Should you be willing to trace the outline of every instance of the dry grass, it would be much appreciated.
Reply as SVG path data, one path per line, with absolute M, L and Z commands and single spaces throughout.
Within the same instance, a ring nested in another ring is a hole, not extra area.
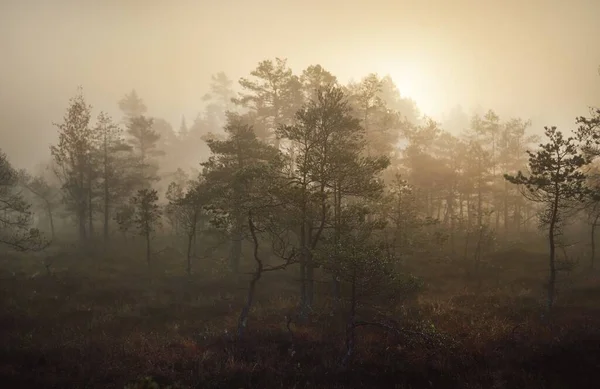
M 181 265 L 166 257 L 151 275 L 140 261 L 112 254 L 99 258 L 66 257 L 56 263 L 50 276 L 34 258 L 12 258 L 0 265 L 0 382 L 2 388 L 122 388 L 137 377 L 153 376 L 156 382 L 198 388 L 352 388 L 357 387 L 438 388 L 594 388 L 592 379 L 600 366 L 600 278 L 589 271 L 571 275 L 568 283 L 563 284 L 552 325 L 542 324 L 544 275 L 536 261 L 512 253 L 506 258 L 496 258 L 481 271 L 479 280 L 466 278 L 464 264 L 449 261 L 408 263 L 414 272 L 425 280 L 425 289 L 416 301 L 406 301 L 386 312 L 400 322 L 407 333 L 391 333 L 375 327 L 359 327 L 357 355 L 350 369 L 337 367 L 344 345 L 343 318 L 330 315 L 325 299 L 321 299 L 308 323 L 293 323 L 293 338 L 287 330 L 285 318 L 296 304 L 296 275 L 292 272 L 268 275 L 259 285 L 258 299 L 250 318 L 250 332 L 243 342 L 235 342 L 232 335 L 245 294 L 245 276 L 228 276 L 216 262 L 199 263 L 200 274 L 187 278 Z M 321 296 L 331 289 L 326 284 L 319 288 Z

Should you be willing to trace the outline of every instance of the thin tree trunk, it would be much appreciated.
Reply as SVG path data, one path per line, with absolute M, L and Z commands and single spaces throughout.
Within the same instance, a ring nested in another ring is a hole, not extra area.
M 467 228 L 468 230 L 471 226 L 473 222 L 473 218 L 471 206 L 471 194 L 467 195 L 466 202 L 467 224 Z
M 150 235 L 148 234 L 146 234 L 146 255 L 148 268 L 152 267 L 151 266 L 151 252 Z
M 356 286 L 357 280 L 356 269 L 354 269 L 352 274 L 351 287 L 351 299 L 350 310 L 347 321 L 346 328 L 346 353 L 342 361 L 342 365 L 345 366 L 351 359 L 354 353 L 355 348 L 356 334 L 356 317 L 357 297 L 357 293 Z
M 506 242 L 506 240 L 508 236 L 509 228 L 509 211 L 508 190 L 508 181 L 504 179 L 503 207 L 504 221 L 504 238 Z
M 595 229 L 597 225 L 598 219 L 600 218 L 600 214 L 599 214 L 595 216 L 595 217 L 591 227 L 591 249 L 590 264 L 590 268 L 593 269 L 595 268 Z
M 187 272 L 188 276 L 190 276 L 192 271 L 191 261 L 192 253 L 192 247 L 193 239 L 194 235 L 189 234 L 191 235 L 188 235 L 188 240 L 186 256 L 187 260 Z
M 307 226 L 307 204 L 306 193 L 307 189 L 303 184 L 302 193 L 300 237 L 300 248 L 301 252 L 300 265 L 300 279 L 301 283 L 300 287 L 301 301 L 301 312 L 307 312 L 307 308 L 309 308 L 310 301 L 308 290 L 308 271 L 307 273 L 308 261 L 307 232 L 306 230 Z M 303 180 L 306 181 L 306 174 Z
M 79 229 L 79 233 L 82 245 L 83 244 L 87 243 L 86 219 L 87 203 L 87 198 L 85 194 L 85 182 L 84 167 L 80 167 L 78 184 L 79 184 L 77 196 L 78 217 Z
M 478 188 L 477 209 L 477 218 L 478 226 L 482 226 L 482 216 L 483 218 L 482 211 L 482 181 L 481 172 L 478 177 Z M 479 164 L 480 170 L 481 168 L 481 160 Z
M 450 243 L 451 255 L 454 255 L 455 251 L 455 226 L 454 203 L 454 188 L 451 189 L 451 194 L 448 200 L 448 212 L 449 216 L 450 232 L 449 237 Z
M 51 232 L 51 238 L 54 242 L 55 238 L 55 228 L 53 214 L 51 205 L 50 205 L 48 201 L 46 204 L 48 217 L 49 219 L 50 226 Z
M 110 209 L 109 186 L 109 178 L 108 180 L 109 173 L 108 164 L 109 166 L 108 155 L 108 136 L 106 129 L 104 133 L 103 146 L 103 160 L 104 164 L 103 169 L 103 178 L 104 200 L 104 210 L 103 233 L 105 247 L 107 245 L 109 237 L 109 223 Z
M 250 281 L 247 295 L 246 299 L 246 303 L 242 309 L 238 321 L 238 337 L 240 340 L 243 336 L 247 327 L 247 321 L 253 302 L 257 283 L 260 279 L 262 274 L 262 263 L 259 263 Z
M 232 242 L 230 253 L 230 267 L 233 272 L 236 273 L 239 271 L 241 257 L 243 234 L 240 220 L 241 218 L 238 214 L 234 222 L 235 224 L 234 229 L 232 232 Z
M 258 254 L 259 244 L 258 239 L 256 235 L 254 226 L 252 222 L 251 215 L 249 215 L 248 219 L 250 231 L 254 245 L 253 255 L 256 263 L 256 267 L 254 272 L 250 281 L 245 305 L 243 307 L 238 320 L 238 339 L 242 338 L 247 327 L 247 321 L 253 302 L 257 283 L 260 279 L 264 270 L 264 265 Z
M 92 200 L 90 194 L 88 201 L 88 222 L 89 240 L 93 239 L 94 235 L 93 226 Z
M 193 216 L 192 223 L 190 227 L 191 229 L 188 234 L 188 238 L 187 253 L 186 252 L 187 260 L 187 274 L 191 276 L 192 270 L 192 250 L 193 244 L 195 247 L 195 242 L 197 226 L 197 219 L 198 213 L 195 209 Z
M 109 239 L 109 224 L 110 208 L 109 189 L 107 180 L 105 175 L 104 186 L 104 212 L 103 231 L 104 243 L 107 244 Z
M 88 216 L 89 234 L 89 239 L 93 239 L 94 235 L 93 224 L 93 184 L 92 175 L 93 173 L 91 163 L 89 163 L 88 170 L 88 174 L 87 197 Z
M 552 308 L 554 304 L 555 296 L 556 272 L 555 260 L 556 252 L 555 235 L 555 231 L 558 215 L 558 205 L 560 197 L 559 196 L 558 188 L 555 188 L 556 192 L 554 201 L 552 206 L 550 223 L 549 230 L 549 242 L 550 254 L 549 261 L 550 271 L 548 285 L 548 299 L 547 304 L 548 314 L 550 315 Z
M 334 300 L 337 307 L 341 305 L 340 297 L 341 299 L 341 287 L 340 282 L 338 276 L 338 245 L 340 241 L 341 233 L 340 229 L 341 227 L 341 192 L 338 184 L 336 182 L 334 194 L 335 199 L 334 204 L 334 218 L 335 222 L 334 231 L 334 254 L 335 262 L 333 268 L 333 290 Z
M 79 233 L 81 242 L 84 243 L 87 241 L 86 221 L 86 217 L 84 205 L 80 205 L 79 208 L 80 208 L 78 213 L 79 213 L 78 217 L 79 225 Z

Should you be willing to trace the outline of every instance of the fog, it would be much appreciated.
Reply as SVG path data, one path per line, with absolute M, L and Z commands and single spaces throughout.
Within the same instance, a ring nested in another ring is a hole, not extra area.
M 0 0 L 0 345 L 0 381 L 4 387 L 117 388 L 491 388 L 592 387 L 600 365 L 600 271 L 597 248 L 600 237 L 600 1 L 383 1 L 278 1 Z
M 87 100 L 98 110 L 104 110 L 118 117 L 117 101 L 134 87 L 146 103 L 151 115 L 164 118 L 177 128 L 183 114 L 192 120 L 201 109 L 211 74 L 223 71 L 234 80 L 247 75 L 259 61 L 276 57 L 286 58 L 296 73 L 311 64 L 320 64 L 344 82 L 375 72 L 392 75 L 403 94 L 414 98 L 423 113 L 439 118 L 459 103 L 466 109 L 494 109 L 501 115 L 512 115 L 532 119 L 535 129 L 544 125 L 573 126 L 573 117 L 587 113 L 586 107 L 600 102 L 600 79 L 597 74 L 600 52 L 598 44 L 600 3 L 593 1 L 397 1 L 265 1 L 177 1 L 170 3 L 158 1 L 67 1 L 3 0 L 0 5 L 0 144 L 15 165 L 29 168 L 45 157 L 56 132 L 50 123 L 60 120 L 78 85 L 83 86 Z

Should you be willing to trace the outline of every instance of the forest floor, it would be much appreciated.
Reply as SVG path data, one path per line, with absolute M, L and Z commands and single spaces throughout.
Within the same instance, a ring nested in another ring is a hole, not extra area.
M 176 384 L 183 388 L 574 388 L 597 388 L 600 368 L 600 274 L 580 268 L 560 278 L 558 302 L 550 325 L 541 319 L 544 302 L 545 256 L 517 250 L 496 254 L 482 269 L 477 281 L 466 281 L 464 265 L 448 260 L 415 260 L 411 265 L 415 274 L 424 278 L 424 289 L 417 298 L 403 300 L 387 313 L 402 325 L 402 332 L 390 332 L 377 327 L 360 327 L 355 357 L 350 365 L 341 369 L 338 362 L 344 353 L 345 326 L 324 304 L 318 303 L 308 322 L 287 325 L 286 318 L 294 309 L 299 289 L 295 271 L 270 274 L 259 282 L 256 302 L 245 341 L 235 341 L 233 335 L 246 292 L 248 275 L 232 276 L 214 264 L 198 263 L 198 274 L 187 278 L 183 267 L 167 267 L 174 259 L 159 258 L 152 273 L 148 270 L 143 259 L 136 261 L 110 254 L 99 258 L 72 257 L 55 262 L 49 274 L 38 260 L 28 257 L 3 259 L 0 264 L 0 388 L 38 388 L 144 388 L 130 383 L 150 375 L 161 389 Z M 317 296 L 331 288 L 324 282 Z

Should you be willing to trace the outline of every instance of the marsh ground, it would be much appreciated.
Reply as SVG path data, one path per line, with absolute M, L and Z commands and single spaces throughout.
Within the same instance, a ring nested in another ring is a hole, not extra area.
M 344 350 L 344 323 L 337 315 L 331 315 L 325 296 L 330 288 L 326 282 L 319 283 L 319 300 L 308 322 L 286 325 L 286 317 L 294 310 L 298 288 L 295 271 L 268 274 L 259 284 L 257 302 L 250 318 L 249 331 L 244 342 L 235 342 L 232 335 L 245 295 L 248 275 L 229 275 L 222 263 L 207 261 L 195 264 L 196 274 L 187 278 L 182 260 L 164 254 L 157 258 L 152 272 L 148 270 L 142 256 L 108 253 L 91 257 L 72 254 L 56 260 L 49 274 L 34 256 L 5 257 L 0 265 L 0 387 L 8 388 L 122 388 L 141 377 L 151 376 L 162 388 L 171 384 L 199 388 L 594 388 L 600 365 L 600 275 L 581 266 L 561 277 L 559 299 L 551 326 L 542 322 L 545 256 L 520 249 L 499 252 L 482 266 L 478 280 L 466 276 L 465 263 L 448 260 L 414 258 L 405 265 L 424 280 L 424 289 L 416 299 L 403 299 L 387 313 L 403 326 L 404 333 L 391 332 L 375 327 L 359 327 L 357 354 L 350 368 L 338 368 L 338 361 Z

